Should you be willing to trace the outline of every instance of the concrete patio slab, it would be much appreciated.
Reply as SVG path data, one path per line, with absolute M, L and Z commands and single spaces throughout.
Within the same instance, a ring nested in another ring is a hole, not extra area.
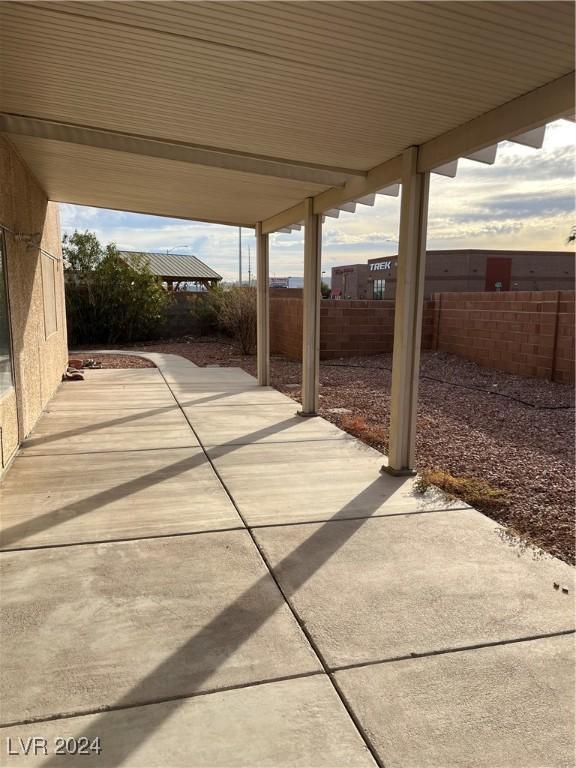
M 217 384 L 224 381 L 229 386 L 238 383 L 242 384 L 249 383 L 257 384 L 256 379 L 241 368 L 227 367 L 222 368 L 214 367 L 198 367 L 193 369 L 173 368 L 163 368 L 162 371 L 165 379 L 169 384 L 174 383 L 204 383 Z
M 386 457 L 357 440 L 351 438 L 343 440 L 255 444 L 238 446 L 232 452 L 228 446 L 207 448 L 208 453 L 222 479 L 249 525 L 253 526 L 399 514 L 432 510 L 467 507 L 463 502 L 451 502 L 431 490 L 422 495 L 415 490 L 413 479 L 393 477 L 380 471 Z
M 174 396 L 182 407 L 192 406 L 197 407 L 219 407 L 227 406 L 290 405 L 295 412 L 300 405 L 271 387 L 243 386 L 238 385 L 226 388 L 216 385 L 209 388 L 205 385 L 191 385 L 170 385 Z
M 162 375 L 157 368 L 114 369 L 111 368 L 95 369 L 82 369 L 83 382 L 66 382 L 76 385 L 86 386 L 94 383 L 99 383 L 112 381 L 116 384 L 126 384 L 132 386 L 164 383 Z
M 53 745 L 54 739 L 64 733 L 77 738 L 83 734 L 100 734 L 102 755 L 82 756 L 80 764 L 97 768 L 121 765 L 130 768 L 191 768 L 213 768 L 220 765 L 229 768 L 288 766 L 295 768 L 370 768 L 376 765 L 325 674 L 314 676 L 213 693 L 176 702 L 166 702 L 100 715 L 93 715 L 5 729 L 2 734 L 0 753 L 3 765 L 40 766 L 47 759 L 21 756 L 8 758 L 6 754 L 6 737 L 17 743 L 17 738 L 39 735 Z M 52 766 L 70 766 L 70 759 L 51 760 Z
M 86 385 L 86 382 L 67 382 L 62 384 L 48 406 L 49 411 L 63 410 L 67 411 L 82 409 L 103 410 L 123 408 L 157 408 L 175 405 L 174 397 L 164 382 L 153 384 L 146 384 L 134 386 L 123 384 L 116 384 L 114 378 L 105 382 Z
M 338 672 L 336 679 L 346 698 L 361 721 L 385 768 L 495 768 L 570 768 L 574 763 L 574 636 L 561 636 L 437 656 L 375 665 Z
M 232 415 L 230 408 L 217 406 L 201 408 L 184 407 L 184 411 L 195 429 L 203 446 L 231 445 L 248 445 L 254 443 L 298 442 L 316 440 L 353 440 L 348 434 L 321 418 L 303 418 L 297 415 L 298 404 L 287 402 L 286 404 L 264 405 L 235 409 Z
M 4 553 L 0 559 L 4 617 L 1 628 L 2 654 L 11 664 L 4 664 L 1 682 L 2 722 L 6 725 L 32 719 L 83 714 L 97 709 L 138 705 L 223 688 L 309 673 L 321 669 L 316 657 L 298 626 L 246 531 L 230 531 L 190 536 Z
M 31 436 L 22 443 L 21 455 L 65 454 L 166 448 L 199 447 L 198 442 L 180 408 L 175 403 L 171 406 L 135 411 L 131 409 L 96 409 L 86 408 L 81 411 L 57 411 L 44 413 Z
M 501 538 L 502 528 L 473 509 L 452 511 L 310 525 L 257 528 L 254 533 L 281 585 L 330 668 L 473 645 L 506 641 L 573 629 L 574 625 L 573 568 L 549 556 L 535 561 L 528 552 L 523 553 Z M 569 587 L 569 595 L 554 587 L 554 582 Z
M 0 641 L 4 659 L 1 678 L 3 737 L 100 735 L 104 753 L 81 761 L 102 768 L 122 766 L 374 766 L 362 735 L 367 734 L 383 765 L 410 768 L 541 767 L 544 754 L 564 768 L 567 741 L 557 728 L 573 705 L 564 692 L 572 668 L 559 680 L 556 645 L 541 638 L 573 627 L 573 569 L 553 558 L 536 559 L 512 544 L 496 524 L 469 508 L 451 509 L 438 494 L 415 495 L 412 481 L 379 473 L 386 458 L 323 420 L 297 417 L 298 404 L 269 388 L 259 388 L 251 376 L 226 369 L 199 369 L 170 360 L 160 362 L 170 384 L 154 369 L 90 371 L 85 382 L 64 383 L 27 447 L 45 451 L 83 439 L 98 446 L 97 452 L 17 456 L 1 488 L 3 547 L 0 561 L 3 607 Z M 540 658 L 501 656 L 501 642 L 512 648 L 541 648 Z M 205 445 L 173 449 L 179 435 L 196 444 L 187 416 Z M 332 669 L 339 693 L 325 675 L 312 643 Z M 251 527 L 268 562 L 264 563 L 234 504 Z M 56 766 L 54 758 L 31 764 L 19 755 L 13 764 Z M 278 589 L 275 578 L 291 602 L 297 620 Z M 439 653 L 403 662 L 397 657 Z M 489 643 L 490 649 L 460 650 Z
M 102 453 L 61 456 L 33 456 L 17 458 L 0 487 L 0 548 L 17 548 L 166 535 L 197 531 L 231 529 L 243 526 L 240 518 L 200 448 Z

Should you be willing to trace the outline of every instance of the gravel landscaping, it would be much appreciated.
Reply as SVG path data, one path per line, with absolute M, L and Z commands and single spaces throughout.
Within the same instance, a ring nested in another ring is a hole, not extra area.
M 504 493 L 504 501 L 495 508 L 492 504 L 481 510 L 508 528 L 511 544 L 538 547 L 569 562 L 574 562 L 574 398 L 573 387 L 536 379 L 528 379 L 484 368 L 455 356 L 437 352 L 424 352 L 422 356 L 417 438 L 418 469 L 441 469 L 454 476 L 478 478 Z M 325 361 L 321 365 L 321 415 L 385 453 L 387 449 L 391 374 L 391 354 Z M 193 340 L 147 345 L 146 350 L 179 354 L 200 365 L 238 366 L 255 375 L 256 361 L 254 356 L 240 357 L 229 340 Z M 300 363 L 273 357 L 271 363 L 272 385 L 298 401 L 300 396 Z
M 85 360 L 92 360 L 96 363 L 101 363 L 101 367 L 115 369 L 138 368 L 154 368 L 155 366 L 152 362 L 143 358 L 137 356 L 123 355 L 99 355 L 97 354 L 85 356 L 79 354 L 73 356 Z

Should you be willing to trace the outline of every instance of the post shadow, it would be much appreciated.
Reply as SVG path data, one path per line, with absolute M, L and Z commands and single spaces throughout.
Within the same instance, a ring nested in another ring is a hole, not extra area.
M 181 410 L 179 404 L 175 402 L 168 405 L 140 412 L 94 424 L 63 431 L 50 435 L 39 437 L 33 437 L 24 441 L 22 448 L 26 448 L 35 447 L 55 441 L 77 436 L 97 431 L 104 428 L 120 426 L 126 424 L 170 411 Z M 192 406 L 220 399 L 227 393 L 219 393 L 198 400 L 190 404 Z M 51 413 L 71 413 L 62 409 Z M 121 450 L 130 450 L 128 447 Z M 123 410 L 120 406 L 117 410 Z
M 270 593 L 271 576 L 268 572 L 174 653 L 143 678 L 139 683 L 112 705 L 110 710 L 100 714 L 81 734 L 92 739 L 99 735 L 105 744 L 105 733 L 118 733 L 118 738 L 112 743 L 108 743 L 100 756 L 86 759 L 86 764 L 107 768 L 120 767 L 130 754 L 141 746 L 189 697 L 202 690 L 209 679 L 230 656 L 258 630 L 285 602 L 283 595 L 276 589 L 275 599 L 262 603 L 261 594 L 265 586 Z M 366 508 L 366 518 L 347 519 L 348 504 L 341 508 L 330 520 L 323 523 L 301 544 L 276 565 L 274 571 L 290 570 L 292 577 L 291 589 L 287 597 L 298 589 L 351 538 L 377 508 L 374 501 L 379 497 L 374 492 L 377 485 L 386 481 L 380 475 L 350 503 L 356 505 L 365 498 L 370 501 L 371 507 Z M 122 710 L 140 705 L 150 705 L 160 701 L 162 706 L 149 706 L 141 727 L 118 728 L 117 721 L 124 716 Z M 177 675 L 181 688 L 176 695 L 181 697 L 170 701 L 158 697 L 158 691 L 162 689 L 166 680 L 174 680 Z M 326 539 L 326 528 L 330 523 L 345 518 L 348 524 L 331 527 L 331 536 Z M 45 768 L 54 768 L 63 764 L 55 755 L 45 763 Z M 182 682 L 182 668 L 189 670 L 186 680 Z M 230 626 L 235 626 L 234 636 L 230 632 Z M 254 610 L 254 605 L 259 605 L 259 611 Z M 207 659 L 206 649 L 211 649 Z
M 158 483 L 175 477 L 200 465 L 210 462 L 200 445 L 189 447 L 197 453 L 191 456 L 119 485 L 35 517 L 7 528 L 0 532 L 0 543 L 3 548 L 7 548 L 17 543 L 22 536 L 35 535 L 55 526 L 89 513 L 107 504 L 114 502 L 150 487 Z M 291 418 L 249 434 L 246 438 L 256 441 L 271 434 L 275 434 L 293 425 L 295 419 Z M 225 446 L 229 452 L 239 449 L 239 444 Z

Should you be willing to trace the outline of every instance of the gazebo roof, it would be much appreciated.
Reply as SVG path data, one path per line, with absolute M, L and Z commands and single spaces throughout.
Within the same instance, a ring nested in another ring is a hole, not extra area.
M 127 251 L 120 251 L 120 257 L 127 261 L 136 256 L 143 257 L 146 261 L 150 270 L 154 275 L 175 280 L 188 281 L 192 282 L 209 280 L 218 281 L 222 280 L 222 276 L 209 267 L 194 255 L 172 254 L 149 252 Z

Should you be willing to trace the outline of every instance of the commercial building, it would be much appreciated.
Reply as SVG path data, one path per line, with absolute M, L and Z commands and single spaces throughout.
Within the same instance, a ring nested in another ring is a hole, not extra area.
M 460 250 L 431 250 L 426 253 L 425 284 L 424 293 L 426 299 L 439 292 L 570 290 L 574 289 L 575 269 L 575 257 L 572 251 L 525 251 L 464 249 Z M 396 255 L 391 257 L 370 259 L 367 263 L 336 267 L 332 269 L 332 297 L 352 299 L 394 299 L 396 291 L 398 259 Z
M 274 276 L 269 278 L 269 287 L 272 289 L 303 289 L 303 278 L 290 276 L 286 277 L 280 277 Z

